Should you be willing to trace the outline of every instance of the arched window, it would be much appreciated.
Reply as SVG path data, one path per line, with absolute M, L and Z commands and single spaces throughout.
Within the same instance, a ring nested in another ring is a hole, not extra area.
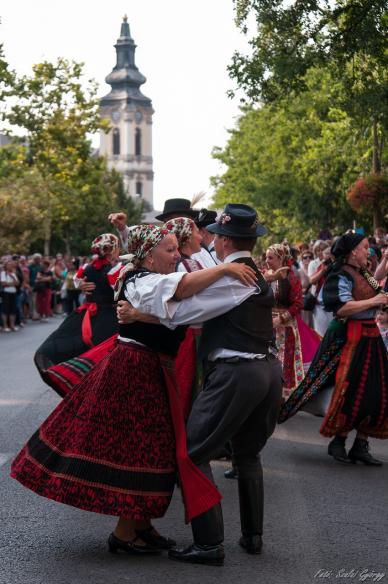
M 141 156 L 142 146 L 141 128 L 136 128 L 135 133 L 135 155 L 137 156 Z
M 135 194 L 141 198 L 143 194 L 143 185 L 141 181 L 137 181 L 136 184 L 136 192 Z
M 120 132 L 118 128 L 115 128 L 113 131 L 113 155 L 120 155 Z

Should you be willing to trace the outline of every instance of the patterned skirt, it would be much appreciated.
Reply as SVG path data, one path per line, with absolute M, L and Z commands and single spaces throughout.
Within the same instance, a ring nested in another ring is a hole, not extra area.
M 286 400 L 295 388 L 301 383 L 316 351 L 319 347 L 320 339 L 318 335 L 304 323 L 300 316 L 298 316 L 285 324 L 276 328 L 276 342 L 279 353 L 278 357 L 282 364 L 283 368 L 283 396 Z
M 283 422 L 300 410 L 314 396 L 329 386 L 334 384 L 334 390 L 330 404 L 320 430 L 323 435 L 329 437 L 356 429 L 375 438 L 388 438 L 388 367 L 387 354 L 376 324 L 373 320 L 358 321 L 349 319 L 346 326 L 335 320 L 331 323 L 318 351 L 304 380 L 292 394 L 282 408 L 279 417 L 279 423 Z
M 47 382 L 45 374 L 48 368 L 52 366 L 76 357 L 82 354 L 90 349 L 91 345 L 97 345 L 118 332 L 118 324 L 115 310 L 112 304 L 98 304 L 95 313 L 91 316 L 86 314 L 85 310 L 76 310 L 67 317 L 62 323 L 42 344 L 37 350 L 34 359 L 36 365 L 40 374 L 45 382 Z M 83 327 L 86 315 L 90 323 L 90 329 L 91 343 L 88 345 L 83 337 Z
M 163 375 L 158 355 L 150 350 L 119 342 L 63 400 L 21 451 L 12 464 L 11 476 L 39 495 L 89 511 L 139 520 L 163 516 L 170 502 L 176 477 L 175 440 Z

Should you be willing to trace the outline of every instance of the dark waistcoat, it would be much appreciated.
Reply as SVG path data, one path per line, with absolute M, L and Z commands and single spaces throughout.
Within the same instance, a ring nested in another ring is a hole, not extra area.
M 244 263 L 254 269 L 258 279 L 257 283 L 261 290 L 260 294 L 254 294 L 238 306 L 226 313 L 204 323 L 199 350 L 200 359 L 206 359 L 209 354 L 216 349 L 223 348 L 241 352 L 256 353 L 268 353 L 268 347 L 274 342 L 274 332 L 272 322 L 272 308 L 275 303 L 274 296 L 271 288 L 251 258 L 237 258 L 235 263 Z
M 99 304 L 113 304 L 114 294 L 112 288 L 109 283 L 107 277 L 108 272 L 111 270 L 111 265 L 105 265 L 100 269 L 96 269 L 93 265 L 89 265 L 85 268 L 84 275 L 89 283 L 90 282 L 95 283 L 96 287 L 92 293 L 87 295 L 87 302 L 95 302 Z
M 187 326 L 178 326 L 175 330 L 171 330 L 160 324 L 142 323 L 144 322 L 136 321 L 132 323 L 119 325 L 119 335 L 123 337 L 135 340 L 143 344 L 151 350 L 171 356 L 176 356 L 180 344 L 183 340 L 186 332 Z M 139 277 L 143 277 L 150 273 L 144 269 L 140 269 L 129 273 L 119 295 L 119 300 L 126 300 L 124 292 L 126 282 L 131 279 L 135 279 Z

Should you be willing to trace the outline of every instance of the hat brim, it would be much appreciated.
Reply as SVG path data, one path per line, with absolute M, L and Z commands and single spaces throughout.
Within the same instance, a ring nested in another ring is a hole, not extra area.
M 196 219 L 200 212 L 192 209 L 176 209 L 165 213 L 163 213 L 157 216 L 155 216 L 155 219 L 162 221 L 168 220 L 169 219 L 171 215 L 176 215 L 180 213 L 182 214 L 178 216 L 186 217 L 187 216 L 190 218 Z
M 207 226 L 206 225 L 206 229 L 212 233 L 219 235 L 222 235 L 230 237 L 243 238 L 254 238 L 263 236 L 267 234 L 267 230 L 266 227 L 260 224 L 257 225 L 254 231 L 247 232 L 247 230 L 234 228 L 226 224 L 214 223 Z

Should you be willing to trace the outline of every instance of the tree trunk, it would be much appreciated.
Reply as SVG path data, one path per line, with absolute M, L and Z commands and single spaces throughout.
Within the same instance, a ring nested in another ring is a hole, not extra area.
M 375 116 L 373 119 L 373 148 L 372 169 L 372 173 L 376 175 L 382 174 L 381 173 L 380 146 L 379 142 L 378 131 L 378 124 Z M 383 226 L 384 222 L 383 214 L 381 208 L 379 199 L 376 195 L 373 205 L 373 229 Z
M 51 221 L 47 218 L 44 225 L 44 255 L 49 257 L 50 253 L 51 233 Z

